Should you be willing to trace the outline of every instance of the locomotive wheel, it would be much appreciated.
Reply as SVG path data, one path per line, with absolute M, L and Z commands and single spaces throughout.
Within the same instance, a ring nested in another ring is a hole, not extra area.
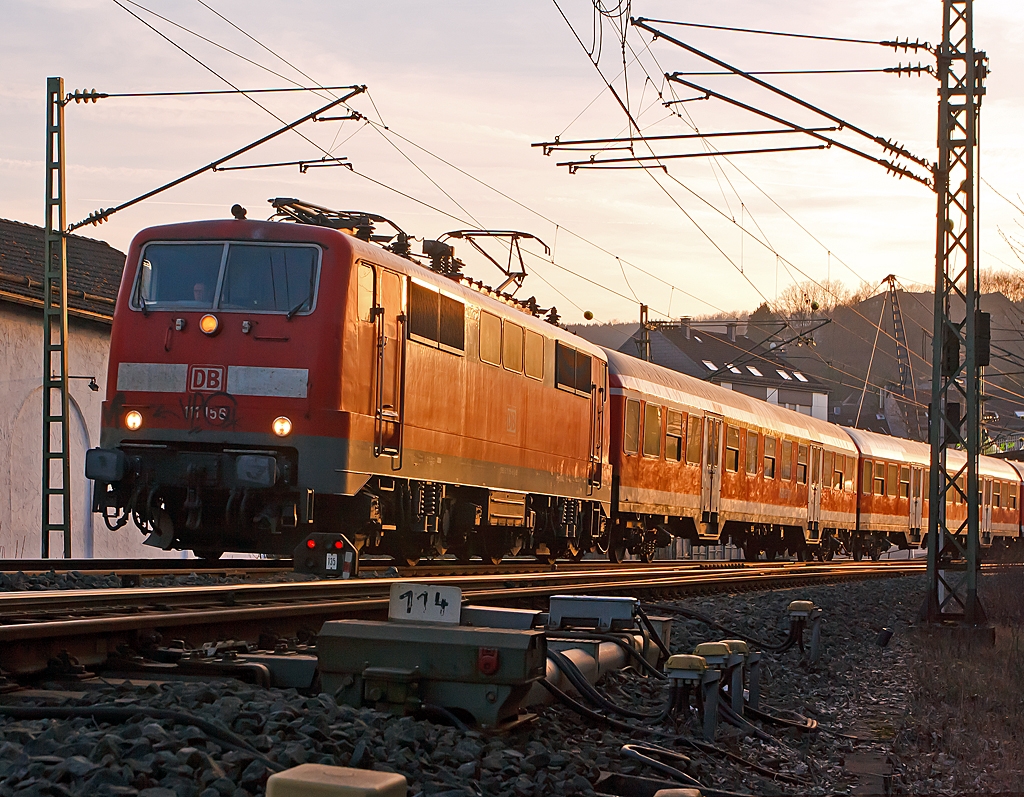
M 498 565 L 507 553 L 509 549 L 509 541 L 507 532 L 499 529 L 491 528 L 482 532 L 477 538 L 480 556 L 485 564 Z
M 852 558 L 856 561 L 862 561 L 864 554 L 862 545 L 859 542 L 855 541 L 852 548 Z
M 534 556 L 538 563 L 551 565 L 555 563 L 558 557 L 549 545 L 542 543 L 537 545 L 533 553 Z
M 870 551 L 870 555 L 871 561 L 876 562 L 880 560 L 882 552 L 881 547 L 875 544 Z
M 645 540 L 638 546 L 637 554 L 640 560 L 645 563 L 651 563 L 654 559 L 656 551 L 656 543 L 652 540 Z

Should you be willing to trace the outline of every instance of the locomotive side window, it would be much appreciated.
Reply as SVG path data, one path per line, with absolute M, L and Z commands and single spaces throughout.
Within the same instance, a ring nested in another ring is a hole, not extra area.
M 908 466 L 901 466 L 900 471 L 900 481 L 899 496 L 903 498 L 909 498 L 910 494 L 910 470 Z
M 489 313 L 481 311 L 480 316 L 480 360 L 496 365 L 500 365 L 501 357 L 501 319 Z
M 643 455 L 653 457 L 660 457 L 661 423 L 662 408 L 658 405 L 647 403 L 645 407 L 644 418 Z
M 425 341 L 436 342 L 438 337 L 439 292 L 431 286 L 421 284 L 414 280 L 410 280 L 409 307 L 409 335 Z
M 679 462 L 682 458 L 683 436 L 683 413 L 669 409 L 667 413 L 665 441 L 665 457 L 667 461 Z
M 746 473 L 756 476 L 758 463 L 758 432 L 748 430 L 746 434 L 746 450 L 745 455 L 746 469 Z
M 374 320 L 372 312 L 374 305 L 374 275 L 372 267 L 365 263 L 359 263 L 357 270 L 357 304 L 358 318 L 362 321 L 370 322 Z
M 442 348 L 461 352 L 465 352 L 465 306 L 463 302 L 442 292 L 439 296 L 439 333 L 438 342 Z
M 506 320 L 503 325 L 503 364 L 506 369 L 516 372 L 523 372 L 523 351 L 524 345 L 523 328 Z
M 862 487 L 861 492 L 865 495 L 870 495 L 872 492 L 873 466 L 871 460 L 864 460 L 862 468 Z
M 688 421 L 686 448 L 686 462 L 690 464 L 700 464 L 701 460 L 703 421 L 702 417 L 690 415 Z
M 169 306 L 198 309 L 212 309 L 223 259 L 225 247 L 222 243 L 196 244 L 169 244 L 151 243 L 145 248 L 133 300 L 133 308 L 138 309 Z
M 633 454 L 637 453 L 639 448 L 640 420 L 640 402 L 632 399 L 626 399 L 626 406 L 623 443 L 624 451 L 629 454 Z
M 766 436 L 764 440 L 763 473 L 765 479 L 775 479 L 776 463 L 776 451 L 777 441 L 775 437 L 770 436 Z
M 798 484 L 807 484 L 807 479 L 808 451 L 808 446 L 804 445 L 799 445 L 798 447 L 796 472 Z
M 726 442 L 725 465 L 727 471 L 734 472 L 738 472 L 739 468 L 740 431 L 738 427 L 727 426 L 726 433 Z
M 218 305 L 221 310 L 241 310 L 257 312 L 275 312 L 292 314 L 311 311 L 315 293 L 318 249 L 306 246 L 271 246 L 260 244 L 233 244 L 228 244 L 228 253 Z
M 561 388 L 575 392 L 580 395 L 590 396 L 592 381 L 592 357 L 556 340 L 555 349 L 555 386 Z
M 783 440 L 782 447 L 781 480 L 785 481 L 791 481 L 793 468 L 793 443 L 787 440 Z
M 532 330 L 527 329 L 525 333 L 525 372 L 527 376 L 536 379 L 543 379 L 544 373 L 544 337 L 540 334 Z

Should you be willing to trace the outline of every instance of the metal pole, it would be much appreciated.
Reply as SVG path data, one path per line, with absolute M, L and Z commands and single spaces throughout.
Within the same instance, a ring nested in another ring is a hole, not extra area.
M 980 448 L 980 366 L 986 355 L 979 357 L 978 336 L 979 305 L 977 244 L 976 183 L 978 113 L 987 69 L 986 55 L 973 49 L 973 0 L 943 0 L 943 35 L 937 54 L 939 80 L 938 159 L 934 167 L 934 182 L 937 195 L 937 223 L 932 386 L 930 427 L 931 461 L 928 542 L 928 589 L 924 611 L 928 621 L 959 620 L 973 626 L 985 623 L 985 614 L 977 594 L 980 563 L 978 468 Z M 966 465 L 956 470 L 948 469 L 947 450 L 958 447 L 966 452 Z M 958 495 L 967 508 L 965 520 L 950 523 L 948 509 Z
M 48 559 L 50 553 L 50 533 L 56 531 L 63 533 L 63 557 L 71 558 L 71 516 L 67 337 L 68 333 L 67 302 L 67 244 L 65 232 L 65 200 L 64 83 L 62 78 L 47 78 L 46 124 L 46 169 L 43 298 L 43 355 L 41 556 Z M 59 497 L 60 518 L 54 516 L 53 499 Z

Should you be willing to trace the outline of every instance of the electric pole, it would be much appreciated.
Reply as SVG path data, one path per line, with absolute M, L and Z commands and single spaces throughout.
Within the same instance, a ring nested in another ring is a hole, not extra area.
M 930 435 L 931 457 L 928 538 L 928 590 L 923 614 L 930 623 L 957 620 L 971 626 L 985 623 L 985 613 L 978 596 L 980 564 L 978 471 L 981 425 L 980 369 L 989 362 L 988 317 L 980 312 L 978 285 L 978 229 L 977 224 L 979 111 L 987 72 L 987 55 L 973 48 L 973 0 L 943 0 L 943 36 L 937 50 L 939 89 L 938 134 L 938 159 L 933 168 L 937 205 L 936 265 Z M 947 511 L 955 495 L 960 495 L 967 512 L 966 519 L 950 521 Z M 947 450 L 961 447 L 967 454 L 965 467 L 947 468 Z
M 41 556 L 49 559 L 51 531 L 63 532 L 63 558 L 71 558 L 71 533 L 72 529 L 69 438 L 67 275 L 67 242 L 65 232 L 65 198 L 64 83 L 62 78 L 47 78 L 46 124 L 46 169 L 43 302 L 43 386 Z M 54 513 L 54 505 L 59 497 L 60 515 Z

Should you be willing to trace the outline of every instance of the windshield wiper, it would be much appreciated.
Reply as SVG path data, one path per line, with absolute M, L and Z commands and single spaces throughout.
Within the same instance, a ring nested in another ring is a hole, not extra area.
M 291 320 L 293 316 L 309 302 L 310 302 L 312 298 L 312 294 L 310 293 L 299 303 L 286 313 L 286 319 Z

